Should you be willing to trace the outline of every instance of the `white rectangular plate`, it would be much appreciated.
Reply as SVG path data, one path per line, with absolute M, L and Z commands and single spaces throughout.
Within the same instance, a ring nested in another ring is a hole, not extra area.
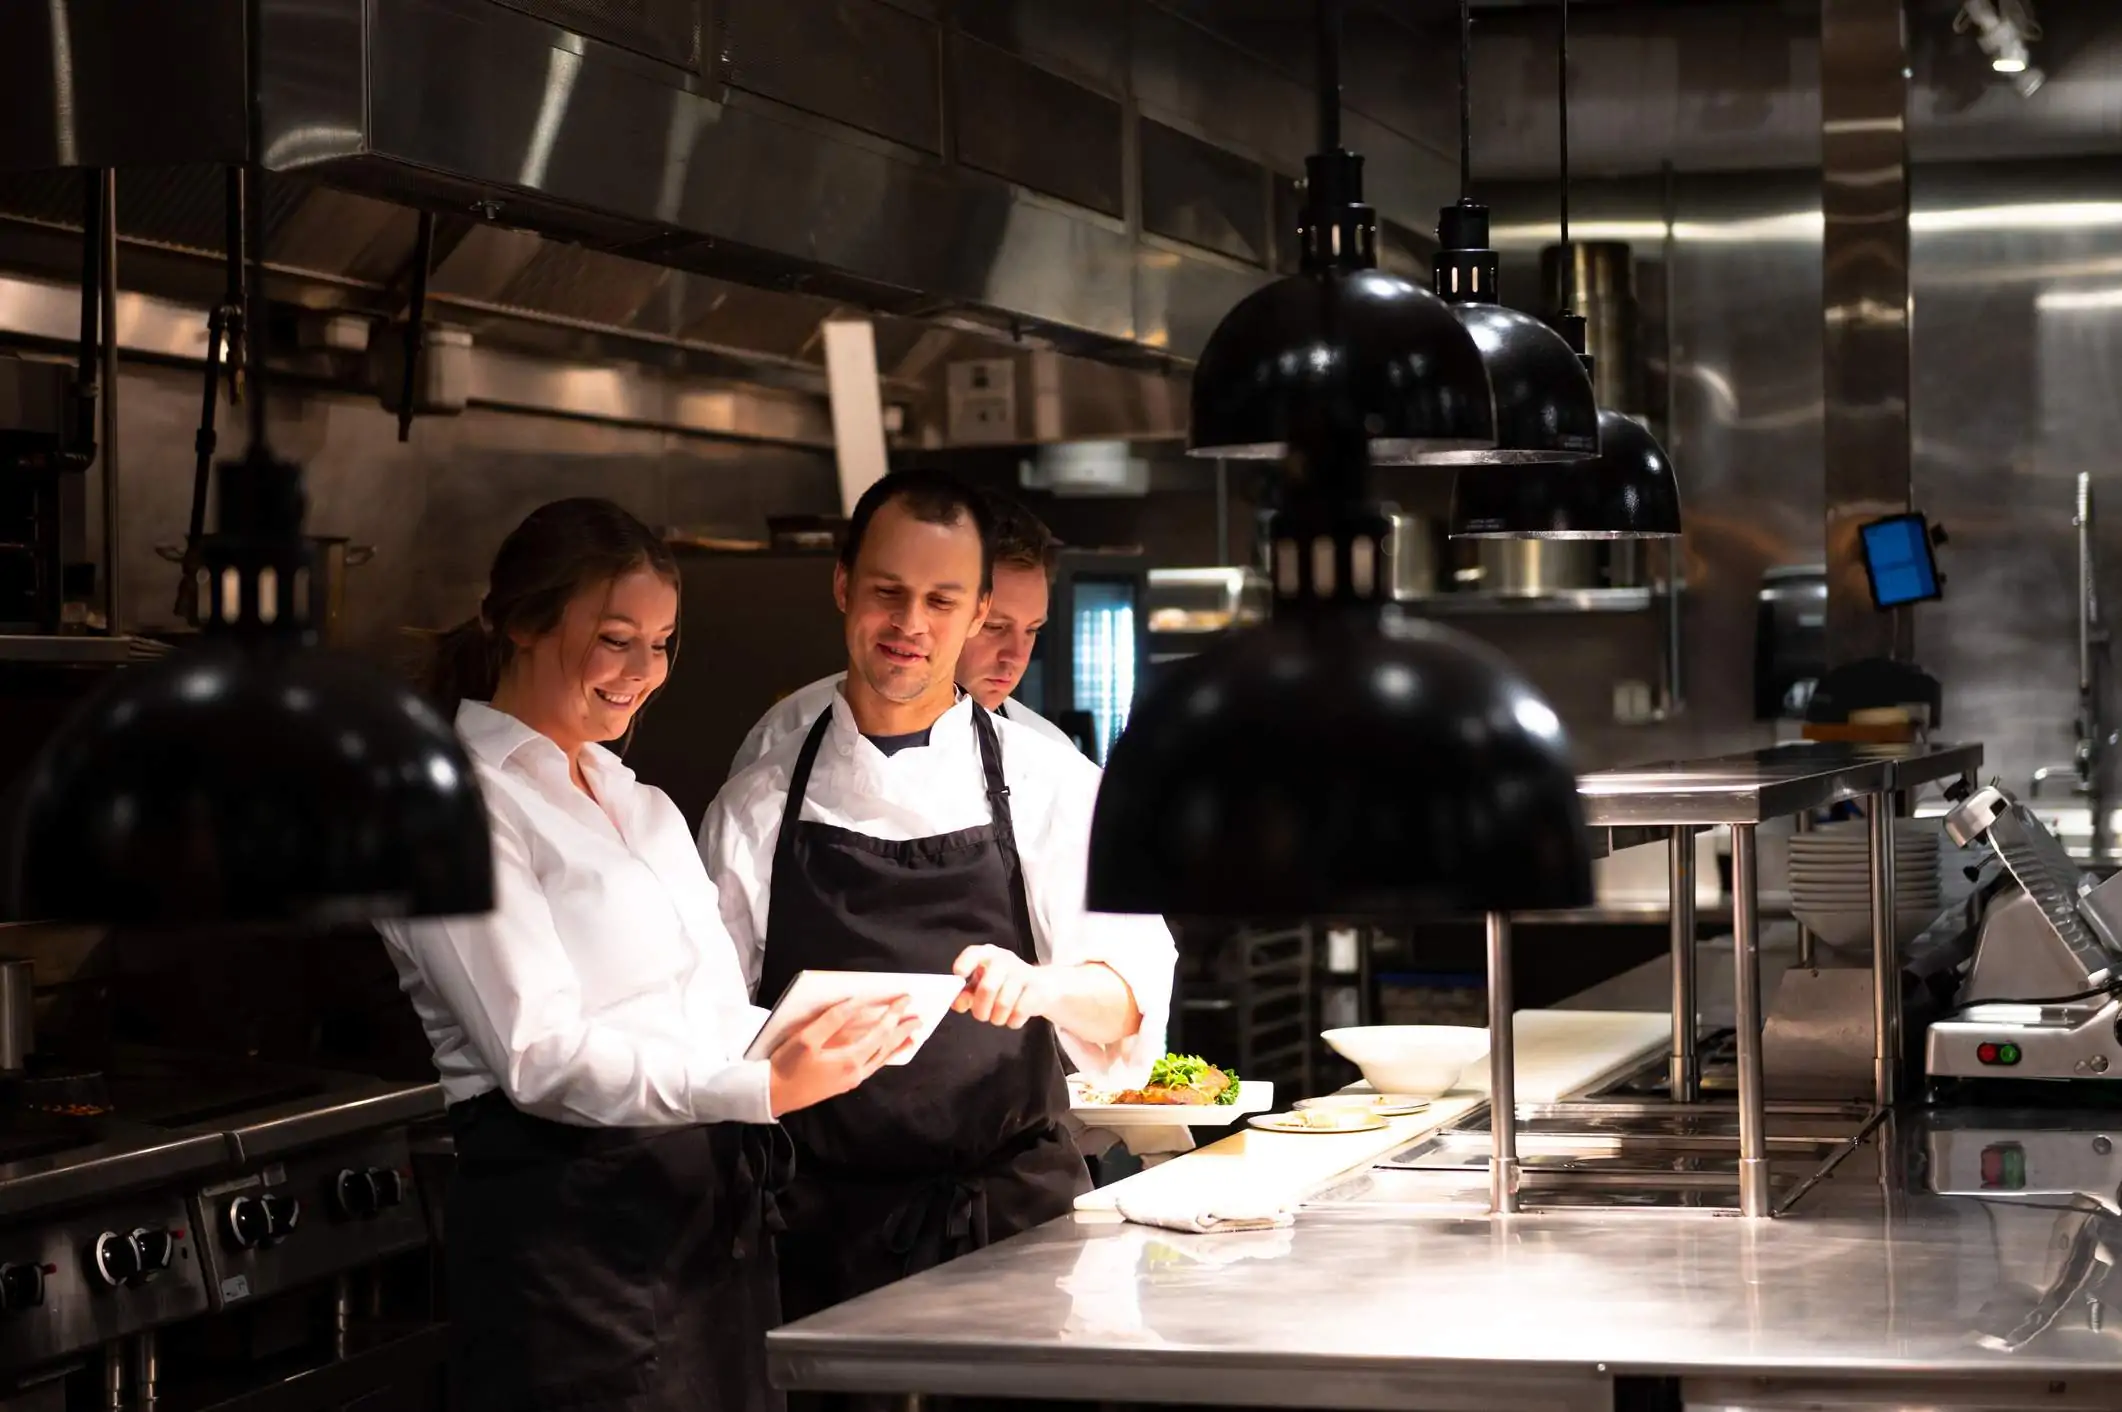
M 1192 1127 L 1226 1127 L 1245 1114 L 1270 1111 L 1273 1106 L 1274 1085 L 1268 1081 L 1241 1081 L 1238 1099 L 1231 1105 L 1174 1105 L 1086 1104 L 1077 1099 L 1072 1105 L 1072 1114 L 1086 1126 L 1107 1130 L 1185 1126 Z
M 965 986 L 962 978 L 947 974 L 804 970 L 791 981 L 745 1052 L 746 1060 L 766 1059 L 789 1034 L 842 1000 L 884 1000 L 903 995 L 909 997 L 919 1022 L 912 1049 L 890 1063 L 903 1065 L 929 1039 Z

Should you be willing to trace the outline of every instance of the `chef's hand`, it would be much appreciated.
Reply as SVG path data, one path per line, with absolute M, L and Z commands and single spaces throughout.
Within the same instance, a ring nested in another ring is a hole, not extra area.
M 849 1000 L 834 1005 L 792 1033 L 770 1054 L 770 1110 L 775 1119 L 851 1090 L 912 1044 L 919 1023 L 906 996 L 887 1002 Z
M 1046 1014 L 1045 968 L 1030 964 L 1014 952 L 991 945 L 978 945 L 964 950 L 954 964 L 953 973 L 965 979 L 966 987 L 953 1002 L 953 1009 L 982 1022 L 1013 1029 L 1022 1027 L 1028 1020 Z

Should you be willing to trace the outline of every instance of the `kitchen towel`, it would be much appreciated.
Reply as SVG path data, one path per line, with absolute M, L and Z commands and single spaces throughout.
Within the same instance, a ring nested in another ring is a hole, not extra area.
M 1232 1189 L 1184 1192 L 1151 1188 L 1136 1194 L 1124 1194 L 1119 1198 L 1118 1209 L 1123 1218 L 1133 1223 L 1184 1232 L 1202 1234 L 1271 1230 L 1293 1225 L 1292 1203 L 1280 1196 Z

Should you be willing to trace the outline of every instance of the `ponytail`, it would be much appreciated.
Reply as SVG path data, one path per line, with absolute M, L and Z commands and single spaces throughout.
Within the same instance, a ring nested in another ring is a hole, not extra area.
M 490 702 L 498 687 L 502 660 L 496 636 L 476 616 L 448 630 L 437 640 L 426 683 L 427 694 L 448 720 L 453 720 L 462 701 Z

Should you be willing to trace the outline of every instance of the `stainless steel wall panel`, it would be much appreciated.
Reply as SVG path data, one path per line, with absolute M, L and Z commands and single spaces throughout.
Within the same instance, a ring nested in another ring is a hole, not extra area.
M 1267 172 L 1258 164 L 1145 118 L 1138 125 L 1141 156 L 1142 224 L 1146 231 L 1198 246 L 1263 267 L 1270 262 Z
M 878 0 L 756 0 L 730 7 L 722 40 L 725 77 L 732 85 L 932 154 L 941 152 L 942 134 L 939 31 L 935 24 Z
M 494 0 L 507 8 L 518 10 L 570 30 L 689 71 L 699 72 L 705 59 L 704 44 L 713 24 L 703 0 Z
M 1121 102 L 1044 70 L 980 40 L 954 33 L 949 39 L 950 69 L 955 98 L 953 125 L 959 162 L 1117 219 L 1126 213 L 1122 156 L 1124 118 Z
M 9 0 L 0 12 L 0 169 L 25 170 L 64 166 L 136 165 L 239 158 L 246 147 L 242 84 L 242 6 L 234 0 L 188 0 L 175 4 L 141 4 L 134 0 Z
M 1031 60 L 1116 98 L 1126 95 L 1129 85 L 1129 35 L 1133 0 L 1075 0 L 1059 5 L 1047 0 L 957 0 L 950 18 L 962 32 Z
M 1903 0 L 1822 0 L 1823 381 L 1825 417 L 1825 544 L 1829 594 L 1826 650 L 1830 666 L 1871 657 L 1909 658 L 1914 646 L 1914 613 L 1904 608 L 1882 613 L 1872 605 L 1858 529 L 1866 521 L 1908 509 L 1910 501 L 1910 317 L 1906 42 Z

